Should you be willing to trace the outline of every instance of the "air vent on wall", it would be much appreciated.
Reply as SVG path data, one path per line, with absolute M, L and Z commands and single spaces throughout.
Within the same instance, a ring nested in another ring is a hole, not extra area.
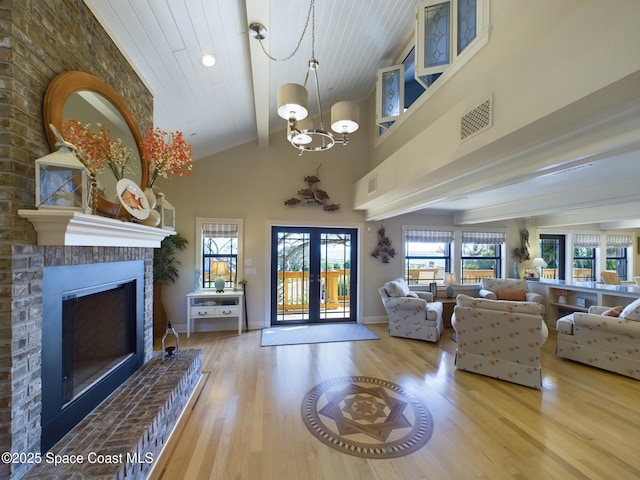
M 376 192 L 377 188 L 377 176 L 373 176 L 368 182 L 368 194 L 371 194 Z
M 491 98 L 489 98 L 461 117 L 461 121 L 460 140 L 461 142 L 492 126 L 492 102 Z

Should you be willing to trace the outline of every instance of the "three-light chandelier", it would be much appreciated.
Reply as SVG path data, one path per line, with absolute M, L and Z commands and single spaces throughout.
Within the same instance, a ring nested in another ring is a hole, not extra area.
M 249 27 L 252 37 L 258 40 L 265 54 L 273 61 L 286 61 L 293 57 L 299 49 L 310 22 L 312 39 L 311 44 L 311 57 L 308 63 L 308 70 L 303 84 L 289 83 L 279 86 L 277 94 L 277 109 L 278 115 L 287 121 L 287 140 L 299 151 L 299 155 L 306 151 L 314 152 L 327 150 L 331 148 L 337 143 L 347 145 L 349 141 L 349 134 L 355 132 L 359 127 L 359 106 L 352 101 L 341 101 L 334 104 L 331 109 L 331 131 L 325 129 L 318 78 L 318 68 L 319 64 L 315 56 L 315 0 L 311 0 L 305 25 L 297 45 L 292 53 L 284 58 L 275 58 L 267 52 L 262 42 L 266 35 L 266 29 L 261 23 L 251 23 Z M 309 94 L 306 87 L 310 76 L 313 77 L 319 113 L 319 128 L 314 128 L 313 124 L 308 117 L 309 112 L 308 105 Z

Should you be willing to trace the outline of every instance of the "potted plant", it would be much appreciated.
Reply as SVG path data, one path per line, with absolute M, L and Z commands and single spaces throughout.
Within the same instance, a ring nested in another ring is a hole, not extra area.
M 162 287 L 167 284 L 174 283 L 179 275 L 177 267 L 182 263 L 175 256 L 176 252 L 184 250 L 188 244 L 188 241 L 178 233 L 167 237 L 161 242 L 160 248 L 154 249 L 153 268 L 153 276 L 154 296 L 153 307 L 154 329 L 154 338 L 160 337 L 165 333 L 167 326 L 167 317 L 162 300 Z

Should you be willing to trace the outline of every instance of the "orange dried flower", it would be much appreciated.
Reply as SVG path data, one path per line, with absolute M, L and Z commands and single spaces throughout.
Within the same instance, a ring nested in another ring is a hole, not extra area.
M 125 173 L 135 173 L 135 167 L 133 153 L 129 148 L 125 147 L 121 139 L 114 140 L 111 136 L 109 130 L 101 124 L 96 124 L 97 130 L 92 129 L 92 124 L 83 124 L 74 119 L 68 119 L 63 122 L 61 134 L 65 140 L 76 147 L 78 156 L 92 173 L 98 174 L 108 167 L 118 181 L 124 177 Z
M 157 128 L 149 127 L 146 132 L 140 144 L 140 148 L 142 157 L 147 162 L 149 170 L 149 176 L 148 187 L 152 186 L 159 175 L 169 180 L 169 174 L 190 176 L 192 169 L 192 153 L 190 145 L 184 141 L 182 132 L 178 131 L 174 132 L 167 132 Z

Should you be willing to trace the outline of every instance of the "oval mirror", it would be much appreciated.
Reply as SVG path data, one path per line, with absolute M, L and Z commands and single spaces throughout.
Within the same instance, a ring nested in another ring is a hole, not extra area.
M 88 73 L 76 71 L 69 71 L 56 76 L 49 85 L 44 97 L 43 114 L 46 134 L 50 146 L 54 151 L 56 140 L 48 124 L 52 124 L 61 132 L 64 120 L 73 118 L 84 124 L 101 124 L 108 128 L 114 140 L 120 138 L 125 146 L 133 152 L 137 165 L 134 173 L 126 175 L 140 186 L 145 187 L 148 181 L 148 167 L 140 155 L 139 144 L 142 138 L 138 127 L 126 104 L 112 88 L 96 77 Z M 125 216 L 127 213 L 117 200 L 115 187 L 116 179 L 106 168 L 98 177 L 98 184 L 105 194 L 98 197 L 97 211 L 105 215 L 113 217 Z

